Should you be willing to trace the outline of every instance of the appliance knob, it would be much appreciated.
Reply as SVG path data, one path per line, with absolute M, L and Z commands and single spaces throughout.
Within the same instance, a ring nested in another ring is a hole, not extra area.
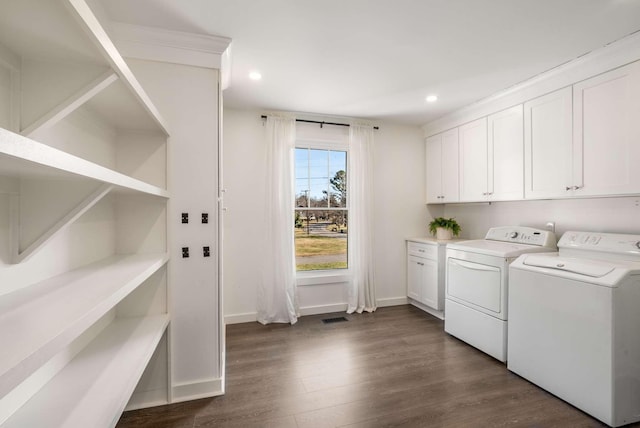
M 639 250 L 640 248 L 640 241 L 639 241 L 635 243 L 635 245 Z
M 511 238 L 516 238 L 518 236 L 518 232 L 511 232 L 510 237 Z

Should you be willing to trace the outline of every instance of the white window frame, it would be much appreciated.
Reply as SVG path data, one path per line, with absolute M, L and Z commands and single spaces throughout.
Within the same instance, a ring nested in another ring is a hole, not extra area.
M 349 282 L 352 276 L 350 267 L 348 267 L 345 269 L 316 270 L 310 271 L 304 271 L 296 272 L 296 282 L 298 286 L 319 285 Z M 307 139 L 296 140 L 295 148 L 340 151 L 347 152 L 347 164 L 348 164 L 349 151 L 347 142 L 323 140 L 319 139 Z M 349 197 L 347 193 L 347 199 L 346 210 L 349 214 Z M 347 178 L 349 174 L 347 165 Z M 344 208 L 339 208 L 335 210 L 341 210 Z M 298 210 L 295 206 L 293 210 Z M 329 207 L 325 210 L 331 210 Z

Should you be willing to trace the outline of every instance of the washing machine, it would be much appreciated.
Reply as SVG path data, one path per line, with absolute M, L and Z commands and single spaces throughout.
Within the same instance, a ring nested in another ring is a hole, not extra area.
M 508 352 L 508 369 L 609 425 L 614 427 L 640 421 L 640 235 L 629 235 L 585 232 L 566 232 L 558 243 L 559 251 L 553 254 L 523 255 L 510 265 Z
M 447 245 L 446 256 L 445 331 L 503 362 L 507 359 L 507 301 L 509 281 L 509 265 L 521 254 L 536 252 L 548 252 L 556 250 L 555 234 L 550 231 L 521 226 L 492 227 L 483 239 L 452 243 Z

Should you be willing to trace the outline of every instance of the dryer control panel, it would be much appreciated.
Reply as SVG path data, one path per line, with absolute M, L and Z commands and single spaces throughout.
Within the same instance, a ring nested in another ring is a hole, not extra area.
M 485 238 L 487 240 L 492 240 L 496 241 L 509 242 L 547 247 L 555 249 L 556 247 L 556 238 L 554 233 L 550 231 L 522 226 L 506 226 L 504 227 L 496 227 L 489 229 Z
M 567 231 L 562 237 L 558 243 L 559 248 L 580 250 L 585 251 L 595 251 L 616 254 L 627 254 L 633 257 L 640 257 L 640 235 L 614 234 L 610 233 Z

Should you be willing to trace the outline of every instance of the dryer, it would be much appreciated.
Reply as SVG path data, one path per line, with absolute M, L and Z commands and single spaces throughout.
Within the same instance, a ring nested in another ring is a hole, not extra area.
M 507 360 L 507 302 L 509 279 L 508 275 L 510 263 L 523 253 L 556 251 L 556 241 L 554 232 L 521 226 L 492 227 L 483 239 L 447 244 L 446 258 L 445 331 L 503 362 Z
M 508 341 L 508 369 L 609 425 L 614 427 L 640 421 L 640 235 L 629 235 L 585 232 L 566 232 L 558 242 L 559 253 L 539 255 L 523 255 L 510 266 L 509 320 Z

